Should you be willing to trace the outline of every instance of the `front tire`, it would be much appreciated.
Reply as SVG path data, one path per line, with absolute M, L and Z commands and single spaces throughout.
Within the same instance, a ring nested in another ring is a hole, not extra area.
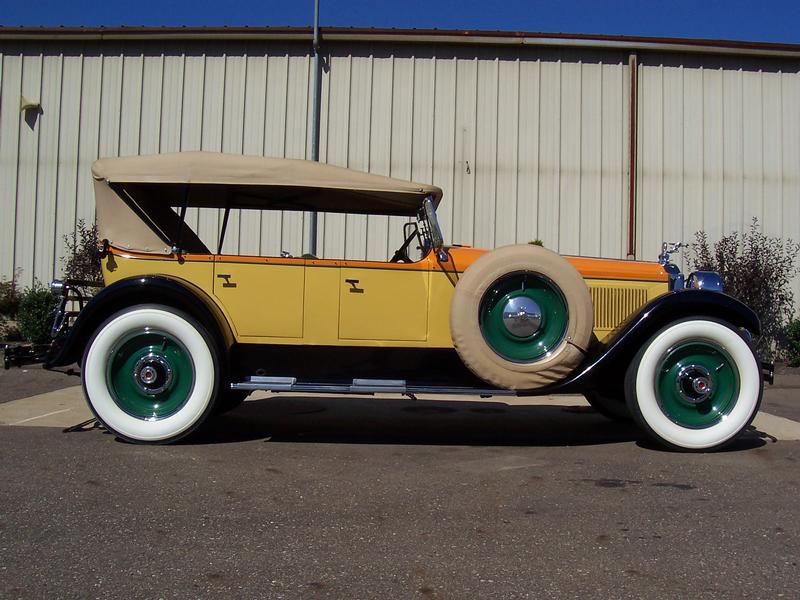
M 120 438 L 137 443 L 167 443 L 175 441 L 193 432 L 211 413 L 219 391 L 221 379 L 218 354 L 213 336 L 199 323 L 187 314 L 169 307 L 157 305 L 146 305 L 129 308 L 114 314 L 98 328 L 84 351 L 82 374 L 84 390 L 91 409 L 102 424 Z
M 626 374 L 626 401 L 634 419 L 655 441 L 672 449 L 696 451 L 719 449 L 733 441 L 751 422 L 759 408 L 763 389 L 760 365 L 750 345 L 736 329 L 723 322 L 710 319 L 686 319 L 669 325 L 656 333 L 636 355 Z

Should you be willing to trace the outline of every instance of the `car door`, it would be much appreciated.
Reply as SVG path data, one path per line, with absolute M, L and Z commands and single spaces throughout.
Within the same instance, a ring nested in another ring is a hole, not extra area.
M 428 300 L 430 277 L 428 261 L 424 259 L 418 263 L 402 264 L 360 261 L 343 261 L 339 273 L 339 339 L 344 340 L 401 341 L 423 341 L 427 340 L 428 316 Z
M 301 338 L 303 334 L 304 294 L 304 258 L 263 257 L 241 257 L 217 256 L 215 261 L 214 294 L 227 312 L 236 333 L 241 337 L 264 338 Z

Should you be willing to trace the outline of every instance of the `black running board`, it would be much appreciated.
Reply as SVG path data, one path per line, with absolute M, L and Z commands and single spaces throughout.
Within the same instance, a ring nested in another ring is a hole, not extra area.
M 294 377 L 250 376 L 239 382 L 234 382 L 229 385 L 234 390 L 284 392 L 320 393 L 353 394 L 395 393 L 408 395 L 427 394 L 477 395 L 482 397 L 499 396 L 516 396 L 517 392 L 513 390 L 488 388 L 456 387 L 440 385 L 419 384 L 409 384 L 404 380 L 372 379 L 353 379 L 352 383 L 300 382 Z

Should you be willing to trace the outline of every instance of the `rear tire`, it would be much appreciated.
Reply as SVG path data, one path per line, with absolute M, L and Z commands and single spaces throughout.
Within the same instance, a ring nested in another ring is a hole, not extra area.
M 686 319 L 666 326 L 653 336 L 638 352 L 626 373 L 626 402 L 636 422 L 657 442 L 672 449 L 695 451 L 719 449 L 732 442 L 749 426 L 760 406 L 763 389 L 761 368 L 752 347 L 732 326 L 721 321 L 709 319 Z
M 158 305 L 142 305 L 129 308 L 113 315 L 99 327 L 86 347 L 82 363 L 82 377 L 84 389 L 90 408 L 104 426 L 120 438 L 136 443 L 167 443 L 176 441 L 193 432 L 212 412 L 221 381 L 218 351 L 212 335 L 198 322 L 187 314 L 170 307 Z

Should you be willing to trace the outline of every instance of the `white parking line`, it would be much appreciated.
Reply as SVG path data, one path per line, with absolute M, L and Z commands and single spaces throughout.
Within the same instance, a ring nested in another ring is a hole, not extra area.
M 62 413 L 72 410 L 68 408 L 61 410 L 55 411 L 32 417 L 15 422 L 9 425 L 19 425 L 31 421 Z

